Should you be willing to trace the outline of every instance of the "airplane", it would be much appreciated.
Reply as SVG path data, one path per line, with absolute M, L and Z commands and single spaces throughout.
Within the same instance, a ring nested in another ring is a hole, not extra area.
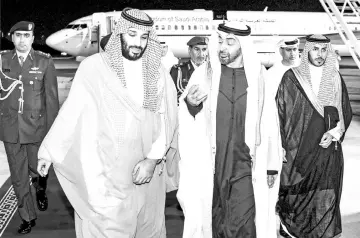
M 335 26 L 329 17 L 325 12 L 289 12 L 269 11 L 266 7 L 264 11 L 227 11 L 219 14 L 215 11 L 202 9 L 188 10 L 144 10 L 154 21 L 154 26 L 160 41 L 165 42 L 173 53 L 178 58 L 189 58 L 186 42 L 193 36 L 210 36 L 212 32 L 216 29 L 218 25 L 226 20 L 242 22 L 250 26 L 252 30 L 251 34 L 262 63 L 266 66 L 271 66 L 275 58 L 275 45 L 281 39 L 292 39 L 295 37 L 300 38 L 303 43 L 306 35 L 315 34 L 313 33 L 326 35 L 335 40 L 334 48 L 342 56 L 350 56 L 347 46 L 342 41 Z M 75 56 L 86 57 L 99 52 L 99 39 L 112 32 L 122 11 L 114 11 L 112 12 L 103 12 L 97 13 L 77 19 L 69 23 L 65 28 L 50 35 L 46 40 L 46 44 L 50 47 L 63 53 Z M 355 33 L 356 37 L 360 37 L 360 20 L 353 16 L 346 16 L 347 23 L 351 30 Z

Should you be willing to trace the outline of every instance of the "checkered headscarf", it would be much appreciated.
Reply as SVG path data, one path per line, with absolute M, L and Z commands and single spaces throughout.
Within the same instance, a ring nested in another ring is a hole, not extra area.
M 149 37 L 146 49 L 142 57 L 144 93 L 143 107 L 155 113 L 159 109 L 161 96 L 162 92 L 158 92 L 158 83 L 160 75 L 159 70 L 161 63 L 161 53 L 162 51 L 160 43 L 156 34 L 152 26 L 154 21 L 144 12 L 137 9 L 125 8 L 122 12 L 121 16 L 117 22 L 114 31 L 109 40 L 105 48 L 105 51 L 109 57 L 112 69 L 115 71 L 123 86 L 126 88 L 126 81 L 124 73 L 123 63 L 122 48 L 120 39 L 120 35 L 128 32 L 129 27 L 145 31 L 149 31 Z
M 312 35 L 307 37 L 303 52 L 302 52 L 300 65 L 298 66 L 299 72 L 306 81 L 312 86 L 311 81 L 311 77 L 309 65 L 310 64 L 309 57 L 309 52 L 313 49 L 314 45 L 318 44 L 327 46 L 328 53 L 327 57 L 323 66 L 322 76 L 319 90 L 318 94 L 318 98 L 322 106 L 330 105 L 334 105 L 336 103 L 334 97 L 336 89 L 336 83 L 339 79 L 339 74 L 336 67 L 336 55 L 332 48 L 332 47 L 328 38 L 322 35 Z

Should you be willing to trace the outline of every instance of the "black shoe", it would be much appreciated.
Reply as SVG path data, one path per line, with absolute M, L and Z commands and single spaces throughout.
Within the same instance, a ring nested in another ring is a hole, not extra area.
M 280 224 L 280 228 L 279 233 L 282 237 L 287 238 L 291 238 L 291 236 L 286 232 L 285 231 Z
M 37 204 L 38 208 L 40 211 L 44 211 L 47 210 L 48 206 L 48 200 L 45 190 L 37 190 L 36 195 Z
M 35 220 L 34 218 L 33 220 L 29 221 L 30 222 L 23 220 L 22 221 L 22 222 L 19 227 L 18 229 L 18 233 L 23 234 L 27 234 L 31 232 L 31 228 L 35 226 L 36 225 Z

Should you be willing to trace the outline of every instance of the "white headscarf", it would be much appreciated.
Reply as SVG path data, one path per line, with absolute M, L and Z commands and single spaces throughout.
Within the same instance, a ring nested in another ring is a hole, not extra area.
M 275 56 L 274 65 L 280 62 L 281 63 L 283 59 L 283 58 L 280 52 L 280 48 L 286 48 L 291 47 L 291 48 L 295 47 L 299 47 L 300 42 L 298 38 L 295 38 L 291 40 L 287 40 L 283 39 L 278 42 L 275 46 Z M 291 67 L 295 67 L 299 65 L 300 63 L 300 58 L 298 54 L 293 66 Z

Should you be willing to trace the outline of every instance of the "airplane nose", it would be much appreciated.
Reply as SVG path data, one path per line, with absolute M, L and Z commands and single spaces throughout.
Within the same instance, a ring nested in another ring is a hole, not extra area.
M 56 48 L 56 45 L 60 43 L 62 41 L 62 37 L 61 39 L 59 32 L 58 34 L 57 32 L 52 34 L 46 39 L 46 43 L 49 47 L 54 48 Z

